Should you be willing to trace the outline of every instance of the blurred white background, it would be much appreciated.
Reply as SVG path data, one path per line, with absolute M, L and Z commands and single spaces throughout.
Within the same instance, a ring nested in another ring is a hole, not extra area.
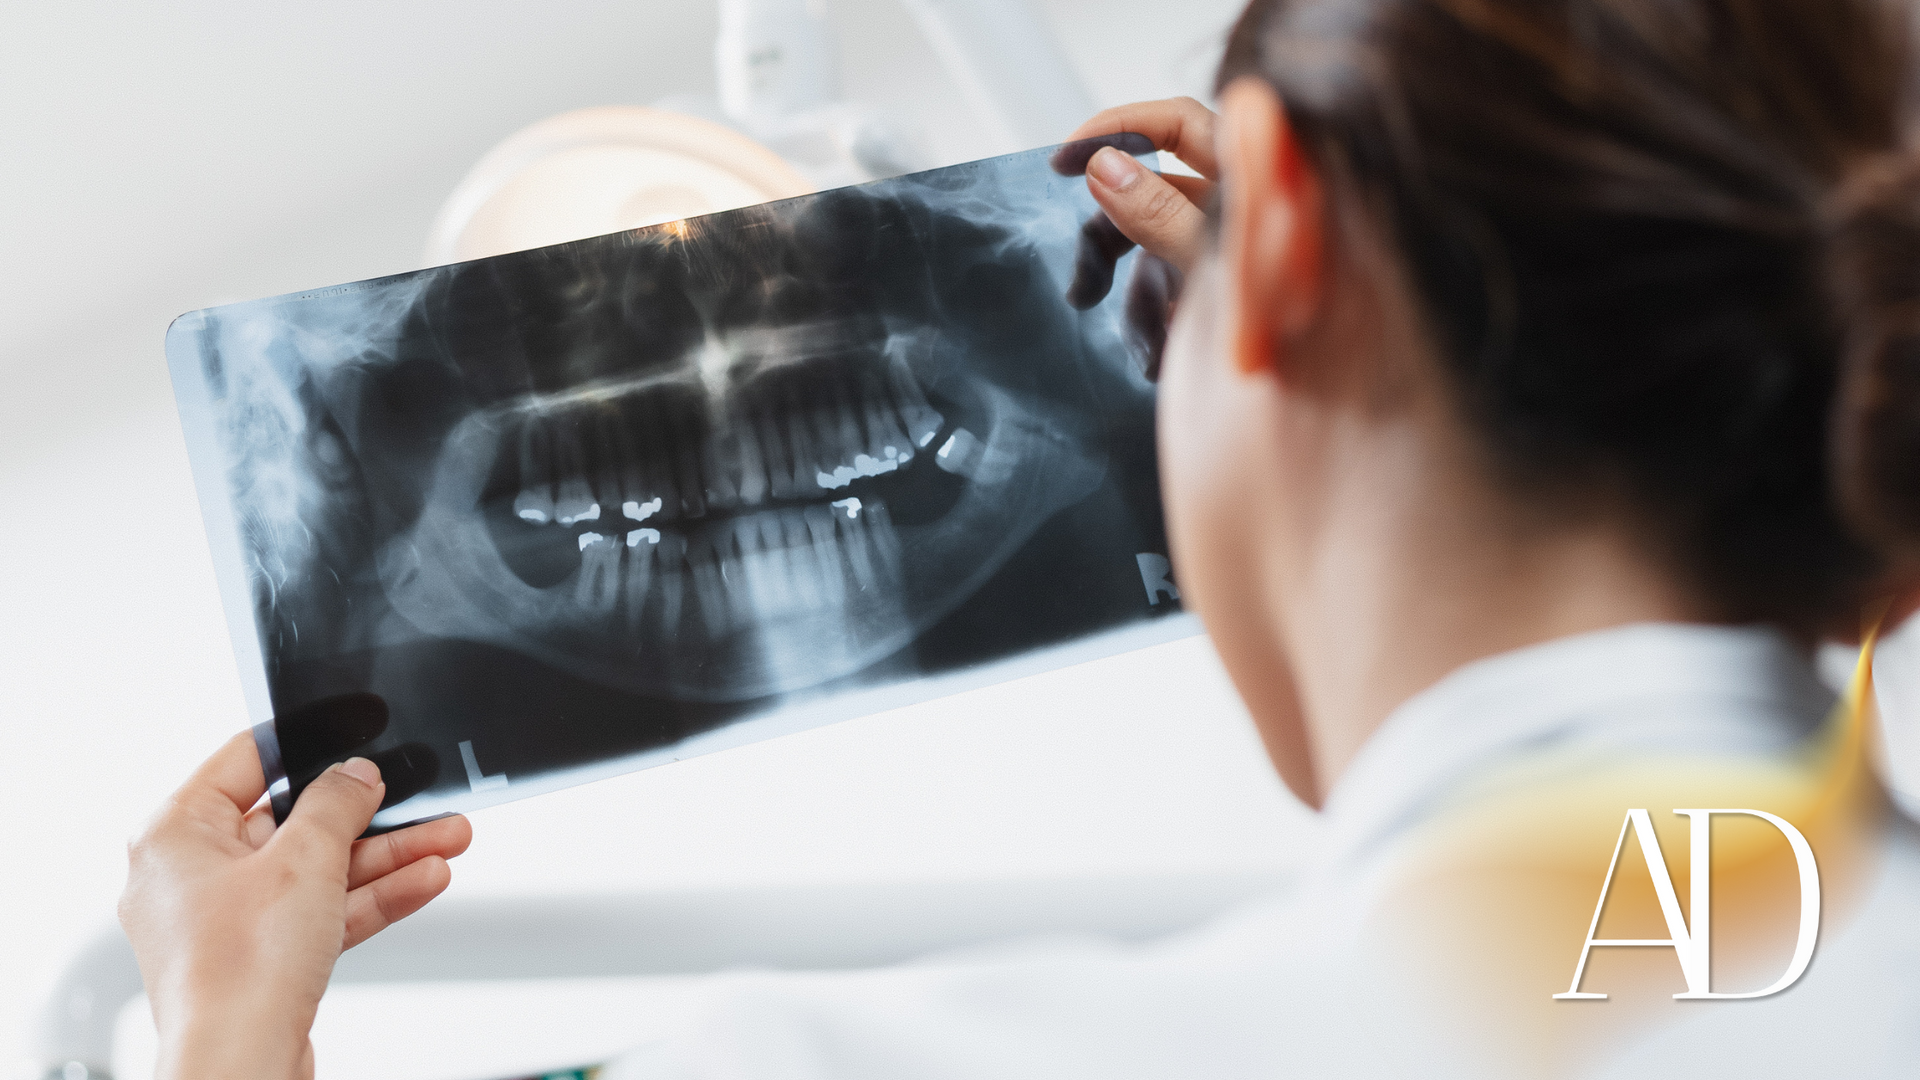
M 160 350 L 166 323 L 187 309 L 414 268 L 436 207 L 480 154 L 520 126 L 567 109 L 713 91 L 714 9 L 700 0 L 562 0 L 536 5 L 487 0 L 343 0 L 314 6 L 191 0 L 168 4 L 10 2 L 0 18 L 0 864 L 0 1077 L 26 1067 L 23 1028 L 61 961 L 112 916 L 129 835 L 196 762 L 246 721 Z M 474 850 L 455 865 L 454 893 L 472 896 L 725 885 L 1281 867 L 1298 846 L 1303 815 L 1274 782 L 1206 643 L 1199 639 L 479 813 Z M 1236 0 L 1044 0 L 1039 4 L 1098 103 L 1202 93 Z M 924 125 L 937 164 L 994 152 L 913 24 L 891 0 L 831 0 L 848 98 L 884 103 Z

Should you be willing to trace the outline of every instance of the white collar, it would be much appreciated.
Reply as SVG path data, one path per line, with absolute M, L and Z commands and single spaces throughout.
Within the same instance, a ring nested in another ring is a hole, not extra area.
M 1778 751 L 1803 739 L 1830 710 L 1835 696 L 1818 678 L 1810 661 L 1781 633 L 1765 628 L 1647 623 L 1586 633 L 1530 646 L 1463 665 L 1395 709 L 1363 746 L 1329 794 L 1322 817 L 1322 870 L 1353 872 L 1385 848 L 1387 842 L 1432 813 L 1453 788 L 1516 755 L 1563 747 L 1732 753 Z

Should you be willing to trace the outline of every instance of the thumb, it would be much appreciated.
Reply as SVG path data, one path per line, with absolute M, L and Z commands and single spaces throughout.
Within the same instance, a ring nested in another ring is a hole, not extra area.
M 316 848 L 315 857 L 338 862 L 344 872 L 353 842 L 367 829 L 386 792 L 378 766 L 367 758 L 356 757 L 330 767 L 303 790 L 274 840 L 283 846 L 290 843 L 302 849 Z
M 1126 154 L 1107 146 L 1096 153 L 1088 162 L 1089 190 L 1120 232 L 1150 253 L 1183 270 L 1189 268 L 1200 255 L 1205 231 L 1205 215 L 1182 190 Z

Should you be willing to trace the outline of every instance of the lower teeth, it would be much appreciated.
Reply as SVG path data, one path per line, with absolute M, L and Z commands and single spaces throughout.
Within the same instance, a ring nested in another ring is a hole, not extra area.
M 578 535 L 581 564 L 571 581 L 554 587 L 570 589 L 576 606 L 584 613 L 635 630 L 645 628 L 666 633 L 700 631 L 714 639 L 751 630 L 752 626 L 844 607 L 848 594 L 895 587 L 900 573 L 899 542 L 883 503 L 848 498 L 832 505 L 771 510 L 710 524 L 686 540 L 677 531 L 646 528 L 610 535 L 591 531 Z M 696 601 L 689 607 L 683 598 L 690 588 Z

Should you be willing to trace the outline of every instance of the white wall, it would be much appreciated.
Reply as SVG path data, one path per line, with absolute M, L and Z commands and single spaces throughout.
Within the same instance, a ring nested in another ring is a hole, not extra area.
M 123 872 L 123 845 L 147 812 L 244 717 L 160 352 L 166 322 L 186 309 L 412 268 L 437 203 L 485 148 L 525 123 L 566 109 L 710 90 L 711 5 L 683 0 L 542 3 L 342 0 L 314 6 L 195 0 L 167 4 L 15 1 L 0 9 L 0 912 L 0 1078 L 22 1057 L 21 1026 L 61 959 L 111 915 Z M 457 864 L 455 889 L 471 894 L 692 884 L 1260 866 L 1285 860 L 1300 817 L 1265 770 L 1243 718 L 1203 641 L 954 699 L 481 813 L 475 850 Z M 1204 90 L 1213 45 L 1237 3 L 1053 0 L 1042 5 L 1101 103 Z M 848 90 L 922 118 L 944 160 L 977 156 L 982 138 L 904 15 L 883 0 L 832 0 L 845 40 Z

